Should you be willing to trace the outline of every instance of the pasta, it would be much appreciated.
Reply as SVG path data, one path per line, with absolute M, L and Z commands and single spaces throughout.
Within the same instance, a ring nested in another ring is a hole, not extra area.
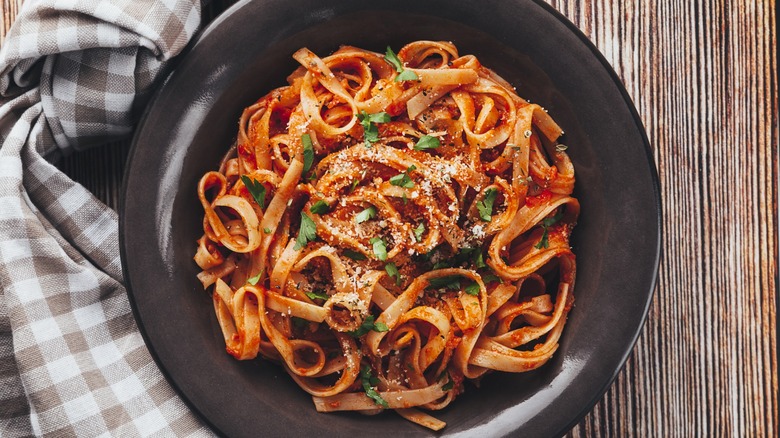
M 203 230 L 194 259 L 201 269 L 198 278 L 212 294 L 215 313 L 229 354 L 242 361 L 261 357 L 280 363 L 296 383 L 312 396 L 316 410 L 323 412 L 350 410 L 369 414 L 391 409 L 410 421 L 438 431 L 446 424 L 428 413 L 448 406 L 465 388 L 464 381 L 478 379 L 489 371 L 522 372 L 538 368 L 553 356 L 572 305 L 576 263 L 568 240 L 579 214 L 579 203 L 572 195 L 575 171 L 563 145 L 556 143 L 563 132 L 544 109 L 519 97 L 512 86 L 472 55 L 461 55 L 450 42 L 417 41 L 384 55 L 347 46 L 322 59 L 304 47 L 292 56 L 302 65 L 288 77 L 288 85 L 272 91 L 242 112 L 236 143 L 216 171 L 208 171 L 200 180 L 197 192 L 204 210 Z

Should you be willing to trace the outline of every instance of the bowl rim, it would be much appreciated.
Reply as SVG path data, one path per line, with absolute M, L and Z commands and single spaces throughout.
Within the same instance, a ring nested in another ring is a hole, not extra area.
M 570 421 L 562 426 L 554 436 L 563 436 L 584 418 L 603 397 L 625 366 L 645 326 L 658 283 L 658 274 L 663 251 L 663 217 L 660 180 L 651 144 L 648 138 L 644 124 L 632 99 L 619 76 L 609 62 L 590 39 L 573 23 L 554 7 L 543 0 L 523 0 L 535 4 L 564 26 L 580 40 L 605 70 L 621 95 L 638 130 L 649 167 L 654 202 L 656 210 L 657 236 L 653 257 L 651 277 L 640 319 L 614 370 L 590 399 Z M 142 322 L 141 315 L 133 292 L 128 268 L 125 238 L 126 219 L 124 214 L 130 176 L 138 150 L 139 135 L 146 123 L 152 108 L 167 84 L 176 73 L 176 68 L 181 60 L 185 59 L 193 49 L 199 45 L 218 27 L 233 14 L 255 0 L 240 0 L 224 10 L 201 29 L 197 33 L 179 54 L 169 62 L 168 71 L 159 83 L 145 105 L 135 127 L 123 175 L 118 211 L 119 221 L 119 244 L 121 265 L 126 289 L 133 316 L 144 343 L 160 372 L 190 410 L 216 434 L 222 436 L 227 436 L 211 419 L 204 415 L 176 382 L 170 372 L 164 365 Z M 371 9 L 381 10 L 381 7 Z

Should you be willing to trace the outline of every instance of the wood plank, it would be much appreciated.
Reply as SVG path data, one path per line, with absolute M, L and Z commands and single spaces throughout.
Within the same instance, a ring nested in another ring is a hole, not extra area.
M 636 0 L 548 0 L 590 38 L 610 62 L 625 85 L 645 123 L 659 172 L 663 192 L 664 250 L 657 290 L 643 331 L 628 363 L 602 399 L 568 436 L 778 436 L 777 291 L 778 162 L 777 29 L 775 1 L 733 0 L 666 0 L 655 2 Z M 58 166 L 116 209 L 129 144 L 124 141 L 68 157 Z M 0 29 L 0 45 L 18 10 L 22 0 L 2 0 L 3 25 Z M 212 2 L 215 10 L 231 2 Z

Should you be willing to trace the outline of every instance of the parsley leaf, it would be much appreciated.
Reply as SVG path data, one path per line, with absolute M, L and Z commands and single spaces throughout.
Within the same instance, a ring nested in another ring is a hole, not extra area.
M 370 239 L 369 243 L 373 244 L 373 251 L 376 256 L 379 260 L 384 261 L 387 259 L 387 250 L 386 245 L 382 238 L 376 237 Z
M 352 193 L 360 182 L 361 181 L 356 179 L 354 180 L 353 180 L 350 186 L 348 193 Z
M 316 229 L 316 225 L 312 219 L 308 215 L 301 211 L 301 223 L 299 231 L 294 248 L 295 250 L 299 250 L 304 247 L 310 242 L 315 240 L 317 238 Z
M 433 289 L 445 289 L 460 290 L 460 276 L 456 275 L 446 276 L 428 279 L 429 284 L 428 288 Z
M 412 71 L 408 71 L 404 69 L 403 65 L 400 60 L 397 56 L 389 46 L 387 46 L 386 53 L 384 59 L 394 67 L 399 74 L 396 77 L 394 81 L 418 80 L 420 78 Z
M 437 270 L 452 267 L 451 263 L 447 261 L 441 261 L 437 262 L 433 265 L 432 270 Z
M 398 74 L 394 80 L 394 82 L 404 81 L 417 80 L 419 79 L 418 75 L 414 72 L 413 71 L 404 69 L 400 74 Z
M 475 268 L 478 269 L 483 268 L 487 266 L 484 261 L 483 255 L 481 251 L 477 251 L 473 261 Z
M 270 228 L 266 227 L 264 227 L 263 230 L 265 234 L 271 234 L 272 230 Z
M 322 291 L 315 291 L 317 290 L 309 292 L 305 292 L 305 295 L 312 300 L 319 299 L 327 301 L 327 300 L 331 297 Z
M 310 135 L 308 134 L 302 134 L 301 138 L 303 145 L 303 160 L 304 164 L 303 173 L 307 173 L 310 169 L 313 163 L 314 155 L 314 151 Z
M 416 242 L 421 242 L 422 240 L 422 236 L 425 231 L 425 227 L 424 223 L 421 222 L 417 227 L 413 229 L 413 231 Z
M 252 277 L 247 280 L 248 283 L 252 285 L 256 285 L 260 280 L 263 274 L 263 272 L 261 272 L 254 276 Z
M 442 386 L 442 390 L 445 391 L 449 391 L 453 389 L 454 387 L 454 379 L 453 381 L 449 375 L 448 376 L 448 382 L 444 385 Z
M 362 322 L 360 327 L 356 330 L 347 332 L 350 336 L 355 337 L 360 337 L 371 331 L 381 332 L 385 332 L 389 330 L 389 329 L 385 323 L 377 322 L 375 324 L 375 318 L 373 315 L 369 315 Z
M 494 274 L 486 274 L 481 276 L 484 283 L 488 284 L 492 282 L 496 282 L 503 283 L 503 281 L 501 278 Z
M 306 319 L 298 317 L 293 316 L 291 319 L 292 323 L 295 328 L 301 329 L 307 326 L 309 322 Z
M 324 200 L 320 200 L 313 204 L 310 208 L 310 212 L 316 214 L 323 214 L 328 212 L 330 208 L 326 201 L 322 201 Z
M 367 221 L 376 217 L 377 211 L 372 205 L 362 211 L 356 215 L 356 222 L 359 224 Z
M 385 264 L 385 270 L 387 273 L 391 278 L 395 278 L 395 281 L 396 285 L 400 286 L 401 282 L 401 277 L 396 265 L 392 262 Z
M 424 135 L 418 140 L 413 149 L 418 151 L 430 149 L 435 149 L 440 146 L 440 142 L 438 138 L 428 135 Z
M 464 289 L 467 294 L 472 295 L 479 295 L 480 289 L 478 282 L 474 282 L 470 284 Z
M 366 142 L 366 147 L 370 147 L 372 143 L 378 142 L 379 138 L 378 128 L 375 124 L 382 123 L 386 123 L 391 121 L 390 115 L 385 112 L 381 112 L 372 114 L 367 113 L 365 110 L 361 110 L 357 117 L 363 127 L 364 133 L 364 138 Z
M 379 383 L 379 380 L 377 378 L 373 377 L 371 373 L 371 367 L 368 365 L 364 365 L 361 369 L 360 374 L 363 388 L 367 396 L 373 400 L 376 404 L 385 408 L 389 408 L 388 404 L 379 394 L 373 387 Z
M 350 249 L 345 249 L 343 252 L 344 255 L 349 258 L 357 261 L 366 260 L 367 258 L 364 254 Z
M 263 184 L 250 178 L 245 175 L 241 175 L 241 179 L 244 184 L 254 199 L 262 210 L 264 207 L 265 197 L 266 193 L 266 189 Z
M 540 240 L 534 247 L 537 249 L 547 248 L 549 247 L 548 234 L 548 228 L 556 223 L 560 220 L 563 215 L 562 213 L 558 213 L 552 217 L 549 217 L 542 220 L 541 226 L 543 230 L 543 234 Z
M 405 172 L 394 176 L 389 179 L 390 185 L 398 186 L 406 188 L 412 188 L 416 185 L 409 175 L 410 172 L 416 170 L 416 165 L 412 165 L 407 168 Z
M 497 190 L 493 188 L 486 190 L 485 194 L 482 200 L 477 203 L 477 207 L 480 217 L 484 221 L 488 222 L 491 220 L 492 216 L 493 205 L 495 201 L 497 194 Z

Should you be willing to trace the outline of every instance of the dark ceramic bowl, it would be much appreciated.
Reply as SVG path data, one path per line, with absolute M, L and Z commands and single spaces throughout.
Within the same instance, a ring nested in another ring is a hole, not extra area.
M 291 0 L 264 0 L 238 3 L 207 27 L 157 94 L 138 129 L 126 176 L 121 218 L 122 262 L 137 322 L 158 365 L 183 398 L 215 431 L 230 436 L 396 435 L 432 434 L 392 413 L 368 417 L 353 413 L 317 414 L 309 395 L 298 388 L 279 366 L 263 361 L 235 361 L 226 351 L 209 299 L 196 279 L 197 267 L 192 260 L 204 216 L 196 195 L 197 181 L 204 172 L 215 168 L 236 135 L 237 121 L 243 108 L 275 87 L 285 84 L 285 78 L 297 65 L 290 55 L 303 45 L 324 56 L 345 43 L 382 52 L 388 44 L 397 49 L 409 41 L 424 39 L 454 41 L 462 54 L 473 54 L 517 87 L 518 94 L 544 106 L 566 132 L 564 139 L 577 170 L 577 195 L 583 208 L 573 243 L 578 262 L 576 302 L 555 357 L 541 369 L 523 374 L 494 373 L 484 378 L 479 389 L 472 386 L 448 408 L 434 414 L 449 424 L 440 435 L 494 436 L 523 433 L 534 437 L 562 434 L 575 424 L 603 394 L 624 363 L 642 327 L 656 279 L 660 247 L 660 200 L 656 171 L 640 119 L 618 78 L 589 41 L 569 22 L 539 0 L 450 1 L 403 0 L 390 2 Z

